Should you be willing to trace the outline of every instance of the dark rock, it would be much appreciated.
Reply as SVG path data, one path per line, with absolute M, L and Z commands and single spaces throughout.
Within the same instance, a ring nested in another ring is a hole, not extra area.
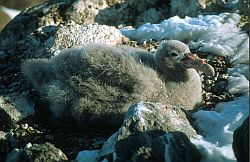
M 10 150 L 10 146 L 11 148 L 10 144 L 8 134 L 2 131 L 0 131 L 0 161 L 5 161 L 5 159 L 8 151 L 9 152 Z
M 238 161 L 239 162 L 249 162 L 249 116 L 243 123 L 240 127 L 235 130 L 233 136 L 233 147 L 234 153 Z
M 61 12 L 65 11 L 66 7 L 67 9 L 72 2 L 73 1 L 63 1 L 55 0 L 53 1 L 44 3 L 34 7 L 25 9 L 17 16 L 4 28 L 0 34 L 0 48 L 3 49 L 12 49 L 18 42 L 20 40 L 27 37 L 30 34 L 37 29 L 42 26 L 55 25 L 57 25 L 63 22 L 62 17 L 60 14 Z
M 167 133 L 160 131 L 146 131 L 141 133 L 131 134 L 127 139 L 118 141 L 117 142 L 115 147 L 116 151 L 116 155 L 118 155 L 118 159 L 113 160 L 118 162 L 123 161 L 144 162 L 152 162 L 156 161 L 161 162 L 167 161 L 172 162 L 199 162 L 201 158 L 201 155 L 194 144 L 192 144 L 188 138 L 184 133 L 180 132 L 171 132 Z
M 34 110 L 34 102 L 28 97 L 24 94 L 14 93 L 12 93 L 7 96 L 0 96 L 0 127 L 4 125 L 6 126 L 10 126 L 10 125 L 22 120 L 23 119 L 31 115 L 34 115 L 35 111 Z
M 114 157 L 113 161 L 160 161 L 169 160 L 178 162 L 178 160 L 187 161 L 198 161 L 201 157 L 196 148 L 189 140 L 188 137 L 192 137 L 196 134 L 194 130 L 190 125 L 180 107 L 176 107 L 168 105 L 156 104 L 150 103 L 139 103 L 132 106 L 127 113 L 125 118 L 123 124 L 117 132 L 111 136 L 109 140 L 105 142 L 99 154 L 99 160 L 105 159 L 111 159 Z
M 220 94 L 225 91 L 228 84 L 227 81 L 217 81 L 219 82 L 215 82 L 214 86 L 211 87 L 211 89 L 213 93 L 218 95 L 219 94 Z
M 177 162 L 199 162 L 201 158 L 201 154 L 198 151 L 195 145 L 191 143 L 187 136 L 184 133 L 180 132 L 176 131 L 178 132 L 171 132 L 167 133 L 162 136 L 156 138 L 153 142 L 153 151 L 154 153 L 159 155 L 162 157 L 168 157 L 162 161 Z
M 26 145 L 26 147 L 22 149 L 16 149 L 11 152 L 7 155 L 7 159 L 6 162 L 18 162 L 31 161 L 29 162 L 35 161 L 40 162 L 44 161 L 49 162 L 54 162 L 58 161 L 59 162 L 68 160 L 65 154 L 60 150 L 53 145 L 47 142 L 43 144 L 37 144 L 31 145 L 30 143 Z

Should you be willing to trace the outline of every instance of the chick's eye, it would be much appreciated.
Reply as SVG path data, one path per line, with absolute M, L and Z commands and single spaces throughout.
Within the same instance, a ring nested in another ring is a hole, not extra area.
M 179 55 L 175 52 L 172 52 L 170 55 L 174 57 L 178 56 Z

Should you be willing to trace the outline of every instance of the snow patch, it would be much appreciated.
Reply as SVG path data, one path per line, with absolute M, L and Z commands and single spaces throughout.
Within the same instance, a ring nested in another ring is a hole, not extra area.
M 141 125 L 146 125 L 145 118 L 144 120 L 143 112 L 147 112 L 148 113 L 153 112 L 145 106 L 144 102 L 140 102 L 138 103 L 131 108 L 129 109 L 129 113 L 127 113 L 124 119 L 124 123 L 125 122 L 132 116 L 135 116 L 139 118 L 137 119 L 141 121 L 140 122 L 143 124 Z
M 96 162 L 97 160 L 98 155 L 99 151 L 100 150 L 85 150 L 80 152 L 79 152 L 76 159 L 78 162 Z
M 249 92 L 249 82 L 244 75 L 239 74 L 236 76 L 229 76 L 228 79 L 228 83 L 227 90 L 232 94 L 237 94 L 244 93 L 244 94 Z
M 249 65 L 247 64 L 240 64 L 232 68 L 228 68 L 228 74 L 231 76 L 238 76 L 238 74 L 244 75 L 249 81 Z
M 196 139 L 192 139 L 192 141 L 198 148 L 205 158 L 202 162 L 212 162 L 216 161 L 220 162 L 229 162 L 233 161 L 236 162 L 236 160 L 232 149 L 233 135 L 234 130 L 238 128 L 248 116 L 249 112 L 249 99 L 248 95 L 247 95 L 237 98 L 233 101 L 229 102 L 224 102 L 217 104 L 214 111 L 206 111 L 202 110 L 197 112 L 193 114 L 193 118 L 194 118 L 198 127 L 203 133 L 203 137 L 197 137 Z

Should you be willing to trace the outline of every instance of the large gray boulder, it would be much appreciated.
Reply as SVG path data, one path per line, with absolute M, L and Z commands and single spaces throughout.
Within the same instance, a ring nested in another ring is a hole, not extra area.
M 158 103 L 141 102 L 131 106 L 126 115 L 123 123 L 119 130 L 108 139 L 104 144 L 102 148 L 98 153 L 96 159 L 99 161 L 104 160 L 122 162 L 120 161 L 148 162 L 152 161 L 185 162 L 198 162 L 202 157 L 194 145 L 190 142 L 189 138 L 194 137 L 196 133 L 187 120 L 185 113 L 182 112 L 181 107 L 177 107 L 169 105 L 165 105 Z
M 248 16 L 248 6 L 247 1 L 243 0 L 234 1 L 218 0 L 171 0 L 171 15 L 177 15 L 183 17 L 188 16 L 195 17 L 202 14 L 216 14 L 226 12 L 238 12 L 243 15 Z
M 66 161 L 68 160 L 65 154 L 60 150 L 54 146 L 54 145 L 47 142 L 43 144 L 33 144 L 35 145 L 30 144 L 30 143 L 26 145 L 26 147 L 22 149 L 16 149 L 9 153 L 7 156 L 6 162 L 22 162 L 26 161 L 33 162 L 56 162 Z
M 115 46 L 128 38 L 124 37 L 119 30 L 112 26 L 94 24 L 90 24 L 86 26 L 82 25 L 74 24 L 65 24 L 67 25 L 53 26 L 47 26 L 39 28 L 35 31 L 30 34 L 25 38 L 19 41 L 19 42 L 16 46 L 15 52 L 21 53 L 25 58 L 41 58 L 50 57 L 55 55 L 59 53 L 62 49 L 73 48 L 79 48 L 87 43 L 100 43 Z
M 239 162 L 248 162 L 249 160 L 249 116 L 242 124 L 241 126 L 234 131 L 233 138 L 233 147 L 234 153 L 238 161 Z

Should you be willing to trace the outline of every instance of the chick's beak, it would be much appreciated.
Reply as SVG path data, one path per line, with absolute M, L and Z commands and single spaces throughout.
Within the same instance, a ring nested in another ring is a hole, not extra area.
M 207 63 L 202 59 L 193 55 L 192 53 L 188 53 L 184 54 L 186 56 L 184 57 L 186 58 L 182 59 L 183 63 L 184 66 L 188 68 L 193 68 L 197 70 L 199 70 L 203 72 L 208 75 L 213 76 L 214 76 L 215 72 L 213 67 Z

